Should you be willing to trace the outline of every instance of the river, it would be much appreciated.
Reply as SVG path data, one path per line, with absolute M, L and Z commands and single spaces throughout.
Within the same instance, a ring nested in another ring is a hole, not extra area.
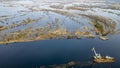
M 30 1 L 22 1 L 16 2 L 12 1 L 14 2 L 6 2 L 0 3 L 0 15 L 0 42 L 3 43 L 5 42 L 7 44 L 0 44 L 0 68 L 40 68 L 41 66 L 58 65 L 63 64 L 67 64 L 70 62 L 81 62 L 82 64 L 86 63 L 91 62 L 93 61 L 92 56 L 93 58 L 94 54 L 91 49 L 94 47 L 98 53 L 102 53 L 100 54 L 107 56 L 105 55 L 111 56 L 115 58 L 115 63 L 105 63 L 89 65 L 82 66 L 82 68 L 120 68 L 120 26 L 120 7 L 118 5 L 114 5 L 114 3 L 113 3 L 106 5 L 106 3 L 87 3 L 70 3 L 66 4 L 62 3 L 50 3 L 52 4 L 45 3 L 37 4 L 39 3 L 34 4 L 34 3 Z M 102 33 L 104 33 L 106 32 L 105 37 L 109 38 L 107 39 L 109 40 L 101 40 Z M 78 35 L 77 34 L 76 30 L 78 30 Z M 57 8 L 53 6 L 58 6 Z M 94 23 L 89 23 L 91 22 L 96 22 Z M 62 29 L 59 30 L 58 27 Z M 97 23 L 97 25 L 93 24 Z M 99 32 L 97 35 L 97 31 Z M 79 37 L 75 37 L 77 36 L 81 36 Z M 92 38 L 89 36 L 93 36 Z M 74 68 L 78 68 L 80 67 L 76 67 Z M 120 0 L 115 0 L 118 1 Z M 70 36 L 69 38 L 67 37 Z M 38 38 L 37 40 L 35 39 Z M 30 40 L 32 41 L 27 41 Z

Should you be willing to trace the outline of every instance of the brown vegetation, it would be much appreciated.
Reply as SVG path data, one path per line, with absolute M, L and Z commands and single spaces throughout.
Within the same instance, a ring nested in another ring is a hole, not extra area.
M 93 25 L 94 29 L 96 32 L 96 34 L 101 34 L 105 36 L 105 35 L 109 34 L 109 33 L 114 31 L 116 25 L 115 22 L 109 19 L 104 18 L 104 17 L 92 15 L 88 15 L 82 14 L 80 15 L 87 17 L 91 20 L 90 23 L 91 24 Z
M 80 7 L 73 6 L 69 6 L 65 9 L 72 10 L 79 10 L 84 11 L 88 10 L 88 8 Z

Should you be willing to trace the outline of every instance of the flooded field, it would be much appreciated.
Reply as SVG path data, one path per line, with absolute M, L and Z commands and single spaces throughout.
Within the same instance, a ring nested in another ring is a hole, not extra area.
M 80 0 L 80 1 L 76 0 L 72 1 L 73 0 L 67 1 L 56 1 L 58 0 L 52 1 L 43 0 L 41 1 L 37 0 L 17 1 L 12 0 L 10 1 L 3 1 L 1 0 L 0 5 L 0 61 L 0 68 L 72 68 L 70 67 L 78 68 L 110 68 L 119 68 L 120 66 L 120 55 L 119 51 L 120 47 L 120 41 L 119 43 L 120 37 L 120 2 L 118 1 L 84 1 Z M 115 57 L 116 63 L 94 64 L 92 58 L 93 54 L 91 50 L 94 47 L 103 54 L 108 55 Z

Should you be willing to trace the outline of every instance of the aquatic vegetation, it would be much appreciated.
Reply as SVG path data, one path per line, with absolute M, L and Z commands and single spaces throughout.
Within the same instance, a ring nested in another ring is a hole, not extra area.
M 71 39 L 90 38 L 94 38 L 98 37 L 103 40 L 107 39 L 106 35 L 112 34 L 110 35 L 114 34 L 119 33 L 119 27 L 116 31 L 116 26 L 120 25 L 119 24 L 119 14 L 120 14 L 118 10 L 119 10 L 119 4 L 115 5 L 116 4 L 111 3 L 108 5 L 107 5 L 103 2 L 97 2 L 73 3 L 61 3 L 63 2 L 53 3 L 51 1 L 51 4 L 41 2 L 40 4 L 37 3 L 33 1 L 29 3 L 31 4 L 25 3 L 26 4 L 19 2 L 13 4 L 12 2 L 8 3 L 6 3 L 4 2 L 2 6 L 4 11 L 6 8 L 6 10 L 11 9 L 11 12 L 8 13 L 4 12 L 3 15 L 0 15 L 0 18 L 5 18 L 0 21 L 1 26 L 0 27 L 0 43 L 1 43 L 22 42 L 40 40 L 53 39 Z M 107 15 L 109 14 L 112 16 L 108 17 Z M 11 16 L 7 14 L 11 13 L 12 12 Z M 16 9 L 16 7 L 19 7 L 19 9 Z M 32 4 L 35 3 L 37 4 Z M 117 11 L 114 11 L 115 10 Z M 106 17 L 105 15 L 106 14 Z
M 4 26 L 0 26 L 0 31 L 5 29 L 5 27 Z
M 70 13 L 66 11 L 58 10 L 50 10 L 50 11 L 63 15 L 70 17 L 74 17 L 74 14 Z
M 22 21 L 21 24 L 26 24 L 31 23 L 36 21 L 31 19 L 32 18 L 27 18 L 27 19 Z
M 51 8 L 59 9 L 63 9 L 64 7 L 64 5 L 60 4 L 58 5 L 50 5 Z
M 88 10 L 88 8 L 80 7 L 73 6 L 69 6 L 65 9 L 71 10 L 75 10 L 86 11 Z
M 105 17 L 91 15 L 86 15 L 82 14 L 82 15 L 87 17 L 91 19 L 90 24 L 92 24 L 96 32 L 96 34 L 102 34 L 104 36 L 110 33 L 111 32 L 113 32 L 115 28 L 114 29 L 115 25 L 115 22 L 109 19 L 103 18 Z
M 58 64 L 54 65 L 43 66 L 45 65 L 41 66 L 39 67 L 41 68 L 72 68 L 75 67 L 80 68 L 84 67 L 82 68 L 87 67 L 94 67 L 94 64 L 96 64 L 90 61 L 86 62 L 76 62 L 73 61 L 63 64 L 56 65 Z

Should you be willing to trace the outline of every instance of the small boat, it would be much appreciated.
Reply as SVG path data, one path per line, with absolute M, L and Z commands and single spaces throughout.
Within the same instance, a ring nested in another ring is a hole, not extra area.
M 101 56 L 101 54 L 96 52 L 95 48 L 93 48 L 92 51 L 93 51 L 95 55 L 93 57 L 93 62 L 100 63 L 110 63 L 115 62 L 115 59 L 113 57 L 107 56 Z

